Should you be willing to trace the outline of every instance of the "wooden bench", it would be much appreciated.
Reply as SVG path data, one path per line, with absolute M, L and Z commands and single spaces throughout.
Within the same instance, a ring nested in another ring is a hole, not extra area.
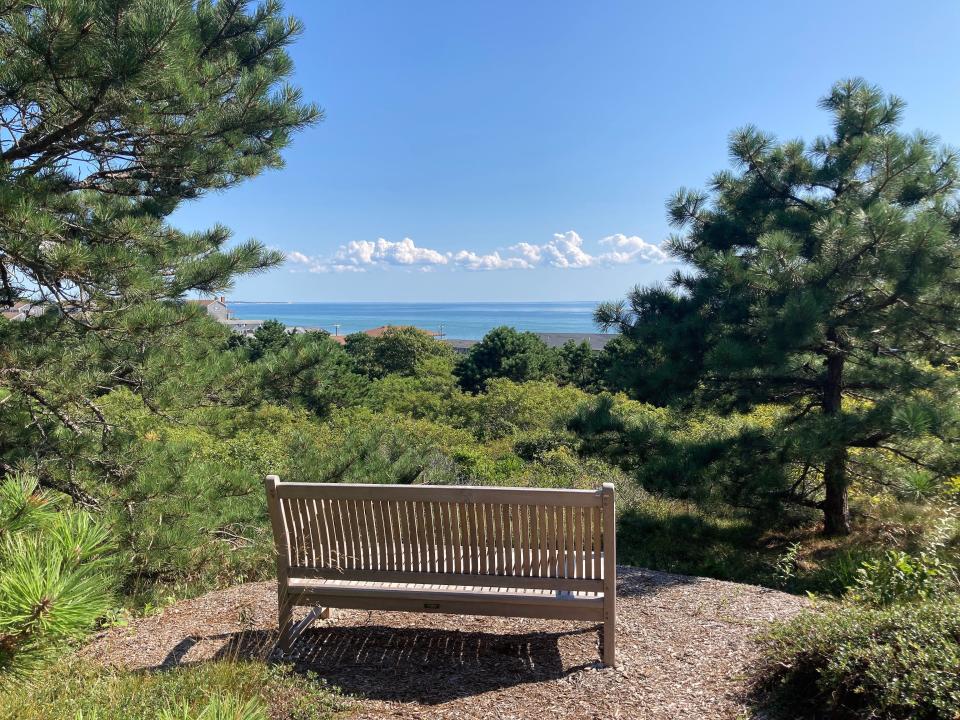
M 340 608 L 601 621 L 602 625 L 602 661 L 609 666 L 615 664 L 616 585 L 614 487 L 608 483 L 597 491 L 457 486 L 286 483 L 271 475 L 264 480 L 277 552 L 279 649 L 287 651 L 294 639 L 318 617 L 328 618 L 330 608 Z M 305 619 L 294 625 L 291 612 L 296 605 L 312 607 Z

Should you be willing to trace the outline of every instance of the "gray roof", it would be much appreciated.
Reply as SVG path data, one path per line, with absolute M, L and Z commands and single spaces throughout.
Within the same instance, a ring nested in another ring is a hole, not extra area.
M 578 344 L 585 341 L 590 345 L 591 349 L 598 351 L 602 350 L 608 342 L 618 335 L 616 333 L 534 333 L 551 348 L 559 347 L 571 340 Z
M 616 337 L 618 333 L 534 333 L 549 347 L 554 348 L 559 347 L 572 340 L 576 343 L 587 342 L 593 351 L 601 351 L 609 341 Z M 465 353 L 479 341 L 464 339 L 448 339 L 443 340 L 457 352 Z

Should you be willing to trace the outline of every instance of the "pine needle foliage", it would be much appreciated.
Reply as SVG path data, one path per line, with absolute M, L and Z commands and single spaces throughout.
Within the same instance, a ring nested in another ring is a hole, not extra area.
M 667 202 L 670 221 L 682 231 L 666 243 L 673 256 L 684 263 L 666 286 L 636 288 L 625 301 L 601 305 L 595 317 L 603 325 L 620 327 L 626 339 L 617 346 L 620 368 L 614 375 L 629 382 L 628 389 L 638 398 L 659 403 L 746 410 L 764 402 L 787 405 L 793 413 L 775 428 L 771 460 L 785 471 L 778 486 L 768 489 L 780 498 L 822 509 L 827 533 L 849 533 L 848 487 L 853 479 L 890 483 L 877 469 L 878 456 L 945 479 L 956 472 L 957 387 L 954 369 L 960 326 L 960 210 L 957 202 L 960 156 L 927 132 L 905 133 L 899 129 L 904 102 L 857 78 L 836 84 L 820 104 L 832 117 L 832 132 L 809 143 L 798 140 L 782 142 L 750 125 L 731 134 L 729 149 L 734 169 L 715 174 L 706 192 L 682 188 Z
M 111 608 L 112 601 L 107 564 L 111 545 L 108 532 L 87 513 L 60 509 L 53 496 L 39 489 L 35 479 L 23 476 L 13 476 L 0 483 L 0 686 L 27 675 L 55 650 L 58 642 L 80 636 Z
M 244 0 L 22 0 L 0 5 L 0 222 L 0 309 L 26 301 L 32 313 L 26 320 L 0 324 L 0 426 L 26 430 L 4 431 L 0 440 L 0 474 L 31 466 L 43 485 L 67 491 L 78 503 L 97 504 L 77 478 L 84 467 L 101 474 L 118 471 L 104 464 L 103 451 L 112 428 L 105 421 L 98 399 L 113 387 L 131 388 L 159 411 L 169 402 L 209 396 L 204 381 L 219 374 L 198 367 L 216 365 L 217 331 L 201 309 L 181 302 L 188 293 L 214 294 L 228 290 L 237 274 L 263 271 L 282 259 L 256 241 L 230 243 L 230 233 L 223 225 L 190 234 L 171 227 L 166 218 L 184 202 L 234 185 L 282 163 L 281 153 L 294 132 L 318 120 L 322 113 L 287 82 L 293 70 L 286 48 L 302 29 L 299 21 L 283 16 L 279 1 L 269 0 L 254 7 Z M 165 378 L 196 378 L 174 393 Z M 187 364 L 192 372 L 174 372 Z

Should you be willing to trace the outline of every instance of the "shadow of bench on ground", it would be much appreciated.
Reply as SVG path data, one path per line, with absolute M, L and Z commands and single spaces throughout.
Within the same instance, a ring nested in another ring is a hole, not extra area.
M 322 626 L 309 629 L 298 638 L 290 652 L 281 657 L 272 652 L 276 637 L 275 631 L 249 630 L 218 637 L 187 637 L 172 649 L 158 669 L 169 669 L 180 664 L 193 646 L 201 642 L 219 641 L 224 643 L 213 659 L 265 659 L 292 664 L 297 672 L 313 674 L 349 694 L 375 700 L 435 704 L 507 687 L 559 678 L 599 664 L 594 659 L 581 665 L 564 667 L 559 645 L 562 638 L 569 637 L 585 647 L 584 657 L 591 657 L 600 629 L 594 625 L 562 632 L 536 632 L 517 634 L 470 633 L 435 629 L 401 628 L 379 625 L 366 626 Z

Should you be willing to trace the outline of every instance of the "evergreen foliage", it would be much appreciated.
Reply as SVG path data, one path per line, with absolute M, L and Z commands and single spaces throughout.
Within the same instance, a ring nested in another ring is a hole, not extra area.
M 446 344 L 438 341 L 432 336 L 417 327 L 388 327 L 381 335 L 373 337 L 363 333 L 354 333 L 346 337 L 345 350 L 355 360 L 357 371 L 373 379 L 379 379 L 391 375 L 412 376 L 416 374 L 419 365 L 431 358 L 452 359 L 454 351 Z
M 82 636 L 113 604 L 106 564 L 111 544 L 107 531 L 86 513 L 60 509 L 54 497 L 38 488 L 34 478 L 13 475 L 0 483 L 0 687 L 24 676 L 48 656 L 58 641 Z
M 557 380 L 562 383 L 574 385 L 584 390 L 596 390 L 598 386 L 598 353 L 592 350 L 588 342 L 584 341 L 578 343 L 571 339 L 562 345 L 557 351 Z
M 656 402 L 746 409 L 764 403 L 784 404 L 793 410 L 767 437 L 783 475 L 768 491 L 780 498 L 822 509 L 827 534 L 849 533 L 848 488 L 853 477 L 883 484 L 882 458 L 906 464 L 940 482 L 956 473 L 958 460 L 952 441 L 960 428 L 956 375 L 951 371 L 960 329 L 960 215 L 957 202 L 958 154 L 926 133 L 905 134 L 897 129 L 905 103 L 858 79 L 838 83 L 821 103 L 833 118 L 832 133 L 809 144 L 796 140 L 780 143 L 752 126 L 733 132 L 729 150 L 736 169 L 715 174 L 708 192 L 680 189 L 667 205 L 671 222 L 686 232 L 669 239 L 669 250 L 687 266 L 673 275 L 669 287 L 636 288 L 625 302 L 603 304 L 595 314 L 600 324 L 619 327 L 628 341 L 615 348 L 630 369 L 615 373 L 636 397 Z
M 218 293 L 228 289 L 237 273 L 259 272 L 282 259 L 253 240 L 226 247 L 231 234 L 222 225 L 196 234 L 178 231 L 164 221 L 182 202 L 233 185 L 281 163 L 280 153 L 296 130 L 318 119 L 321 113 L 286 82 L 293 69 L 285 48 L 301 30 L 298 21 L 281 16 L 279 3 L 272 0 L 252 10 L 244 0 L 203 1 L 179 0 L 87 2 L 83 0 L 5 2 L 0 10 L 0 213 L 0 307 L 25 299 L 44 314 L 0 326 L 0 426 L 18 428 L 0 440 L 0 473 L 31 466 L 43 485 L 67 491 L 75 500 L 95 506 L 96 500 L 76 480 L 83 465 L 104 472 L 102 452 L 111 428 L 104 422 L 98 399 L 110 387 L 128 387 L 161 408 L 166 377 L 177 374 L 188 396 L 210 373 L 172 373 L 184 356 L 213 350 L 198 339 L 223 330 L 211 327 L 200 308 L 180 302 L 187 292 Z
M 519 332 L 513 328 L 502 326 L 489 331 L 480 342 L 472 346 L 467 355 L 458 362 L 455 372 L 463 389 L 468 392 L 479 393 L 490 378 L 504 378 L 518 382 L 542 379 L 552 375 L 556 368 L 556 357 L 542 340 L 532 332 Z

